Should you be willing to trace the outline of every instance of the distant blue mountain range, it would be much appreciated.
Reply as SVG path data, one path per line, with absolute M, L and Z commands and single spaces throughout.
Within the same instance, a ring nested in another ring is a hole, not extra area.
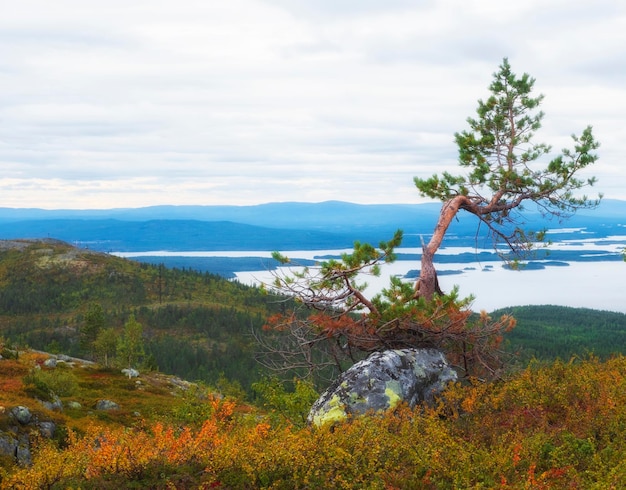
M 318 203 L 301 203 L 297 202 L 271 203 L 253 206 L 158 206 L 139 208 L 101 210 L 56 210 L 0 208 L 0 239 L 33 238 L 55 238 L 100 251 L 147 251 L 160 250 L 179 251 L 202 250 L 208 251 L 311 250 L 351 247 L 355 240 L 377 243 L 390 238 L 395 229 L 402 229 L 406 236 L 404 246 L 419 247 L 421 237 L 428 238 L 436 223 L 440 209 L 440 203 L 417 204 L 363 205 L 337 201 Z M 538 212 L 526 212 L 527 228 L 537 230 L 545 228 L 581 228 L 597 237 L 604 237 L 616 234 L 626 234 L 626 201 L 604 200 L 597 209 L 582 211 L 563 223 L 545 221 Z M 447 245 L 476 245 L 477 220 L 467 213 L 459 213 L 458 219 L 451 227 L 447 236 Z

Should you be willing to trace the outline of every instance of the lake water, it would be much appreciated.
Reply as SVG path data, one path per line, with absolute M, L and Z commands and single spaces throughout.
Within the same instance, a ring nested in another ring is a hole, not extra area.
M 446 263 L 437 266 L 439 271 L 448 270 L 463 271 L 459 274 L 449 275 L 442 274 L 439 278 L 441 289 L 449 292 L 455 285 L 459 286 L 461 296 L 474 295 L 473 309 L 490 311 L 512 306 L 547 304 L 615 311 L 626 313 L 626 262 L 596 260 L 589 262 L 571 262 L 565 266 L 548 266 L 544 269 L 515 271 L 504 268 L 499 261 L 463 263 Z M 552 249 L 588 251 L 606 251 L 609 255 L 626 246 L 626 235 L 598 240 L 562 242 L 551 245 Z M 196 251 L 192 252 L 177 252 L 155 251 L 153 252 L 115 253 L 128 258 L 143 256 L 234 257 L 258 257 L 264 260 L 271 257 L 270 251 L 217 252 Z M 402 260 L 383 266 L 380 277 L 367 276 L 363 278 L 369 285 L 366 293 L 374 294 L 388 285 L 390 275 L 404 276 L 409 270 L 419 269 L 420 265 L 417 261 Z M 236 273 L 237 279 L 244 284 L 256 285 L 272 283 L 273 274 L 263 267 L 263 260 L 259 261 L 259 269 Z M 285 251 L 290 258 L 309 259 L 337 255 L 350 250 Z M 471 248 L 448 247 L 439 251 L 438 255 L 482 251 Z M 404 248 L 395 250 L 399 254 L 420 253 L 419 248 Z M 289 271 L 283 267 L 281 272 Z
M 506 269 L 500 264 L 492 262 L 493 268 L 483 269 L 485 264 L 471 263 L 447 263 L 441 267 L 446 270 L 463 270 L 462 274 L 440 275 L 439 280 L 442 290 L 449 291 L 456 285 L 462 297 L 474 295 L 473 309 L 491 311 L 497 309 L 512 306 L 546 304 L 590 308 L 602 310 L 617 311 L 626 313 L 626 263 L 612 262 L 573 262 L 568 266 L 552 266 L 539 270 L 526 270 L 518 271 Z M 367 291 L 370 295 L 379 291 L 389 284 L 389 276 L 396 275 L 404 276 L 409 270 L 419 268 L 419 264 L 411 261 L 401 261 L 383 266 L 380 277 L 363 277 L 369 286 Z M 237 277 L 240 282 L 247 284 L 271 283 L 272 275 L 267 271 L 250 271 L 237 273 Z

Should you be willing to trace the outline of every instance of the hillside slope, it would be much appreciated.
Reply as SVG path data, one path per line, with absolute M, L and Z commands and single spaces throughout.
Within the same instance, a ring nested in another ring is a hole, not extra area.
M 64 242 L 47 240 L 19 240 L 0 242 L 0 335 L 15 344 L 79 357 L 94 358 L 95 346 L 85 344 L 86 315 L 97 304 L 103 311 L 102 330 L 111 328 L 120 336 L 131 315 L 143 326 L 144 362 L 174 375 L 216 383 L 222 376 L 248 387 L 259 375 L 259 366 L 254 359 L 255 346 L 251 334 L 251 329 L 260 329 L 267 317 L 283 304 L 258 289 L 225 280 L 217 275 L 147 265 L 93 251 L 75 248 Z
M 285 307 L 284 300 L 266 294 L 258 289 L 227 280 L 213 274 L 143 264 L 102 253 L 74 247 L 57 239 L 0 241 L 0 336 L 17 345 L 80 357 L 95 358 L 98 354 L 88 347 L 82 338 L 87 316 L 94 305 L 100 305 L 104 314 L 104 328 L 111 328 L 120 336 L 131 313 L 142 326 L 145 351 L 144 362 L 166 372 L 211 383 L 226 379 L 247 389 L 263 372 L 255 357 L 257 346 L 252 335 L 252 330 L 260 330 L 268 316 Z M 541 359 L 567 358 L 592 352 L 604 358 L 622 350 L 626 342 L 626 314 L 550 306 L 529 306 L 493 312 L 494 317 L 504 312 L 511 313 L 518 319 L 518 326 L 506 337 L 511 351 L 520 351 L 524 359 L 535 356 Z

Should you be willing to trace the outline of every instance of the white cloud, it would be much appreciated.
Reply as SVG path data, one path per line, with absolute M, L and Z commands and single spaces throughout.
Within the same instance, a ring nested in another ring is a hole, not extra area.
M 23 0 L 9 5 L 0 17 L 0 151 L 0 206 L 31 207 L 113 207 L 158 204 L 241 204 L 271 201 L 343 199 L 358 202 L 418 202 L 411 178 L 456 167 L 453 133 L 465 128 L 465 119 L 474 113 L 476 99 L 486 96 L 491 75 L 506 55 L 515 70 L 535 76 L 537 90 L 546 95 L 543 139 L 558 148 L 590 123 L 602 144 L 598 166 L 599 188 L 608 197 L 626 198 L 626 177 L 622 168 L 624 149 L 626 9 L 612 1 L 587 2 L 558 0 L 519 2 L 487 0 L 373 1 L 336 1 L 326 0 L 132 1 L 111 0 L 104 2 Z

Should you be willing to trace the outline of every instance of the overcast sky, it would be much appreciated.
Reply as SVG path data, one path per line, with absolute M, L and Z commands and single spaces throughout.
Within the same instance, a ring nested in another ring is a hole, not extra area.
M 296 0 L 0 0 L 0 207 L 83 208 L 135 207 L 158 204 L 254 204 L 263 202 L 344 200 L 360 203 L 421 203 L 412 179 L 444 170 L 456 170 L 455 132 L 466 129 L 466 118 L 475 114 L 477 99 L 488 96 L 487 87 L 503 58 L 508 57 L 515 73 L 527 72 L 536 79 L 536 91 L 544 94 L 545 120 L 537 140 L 551 144 L 557 150 L 570 144 L 569 136 L 592 124 L 601 146 L 600 159 L 591 173 L 600 178 L 596 188 L 610 198 L 626 199 L 626 2 L 607 0 Z

